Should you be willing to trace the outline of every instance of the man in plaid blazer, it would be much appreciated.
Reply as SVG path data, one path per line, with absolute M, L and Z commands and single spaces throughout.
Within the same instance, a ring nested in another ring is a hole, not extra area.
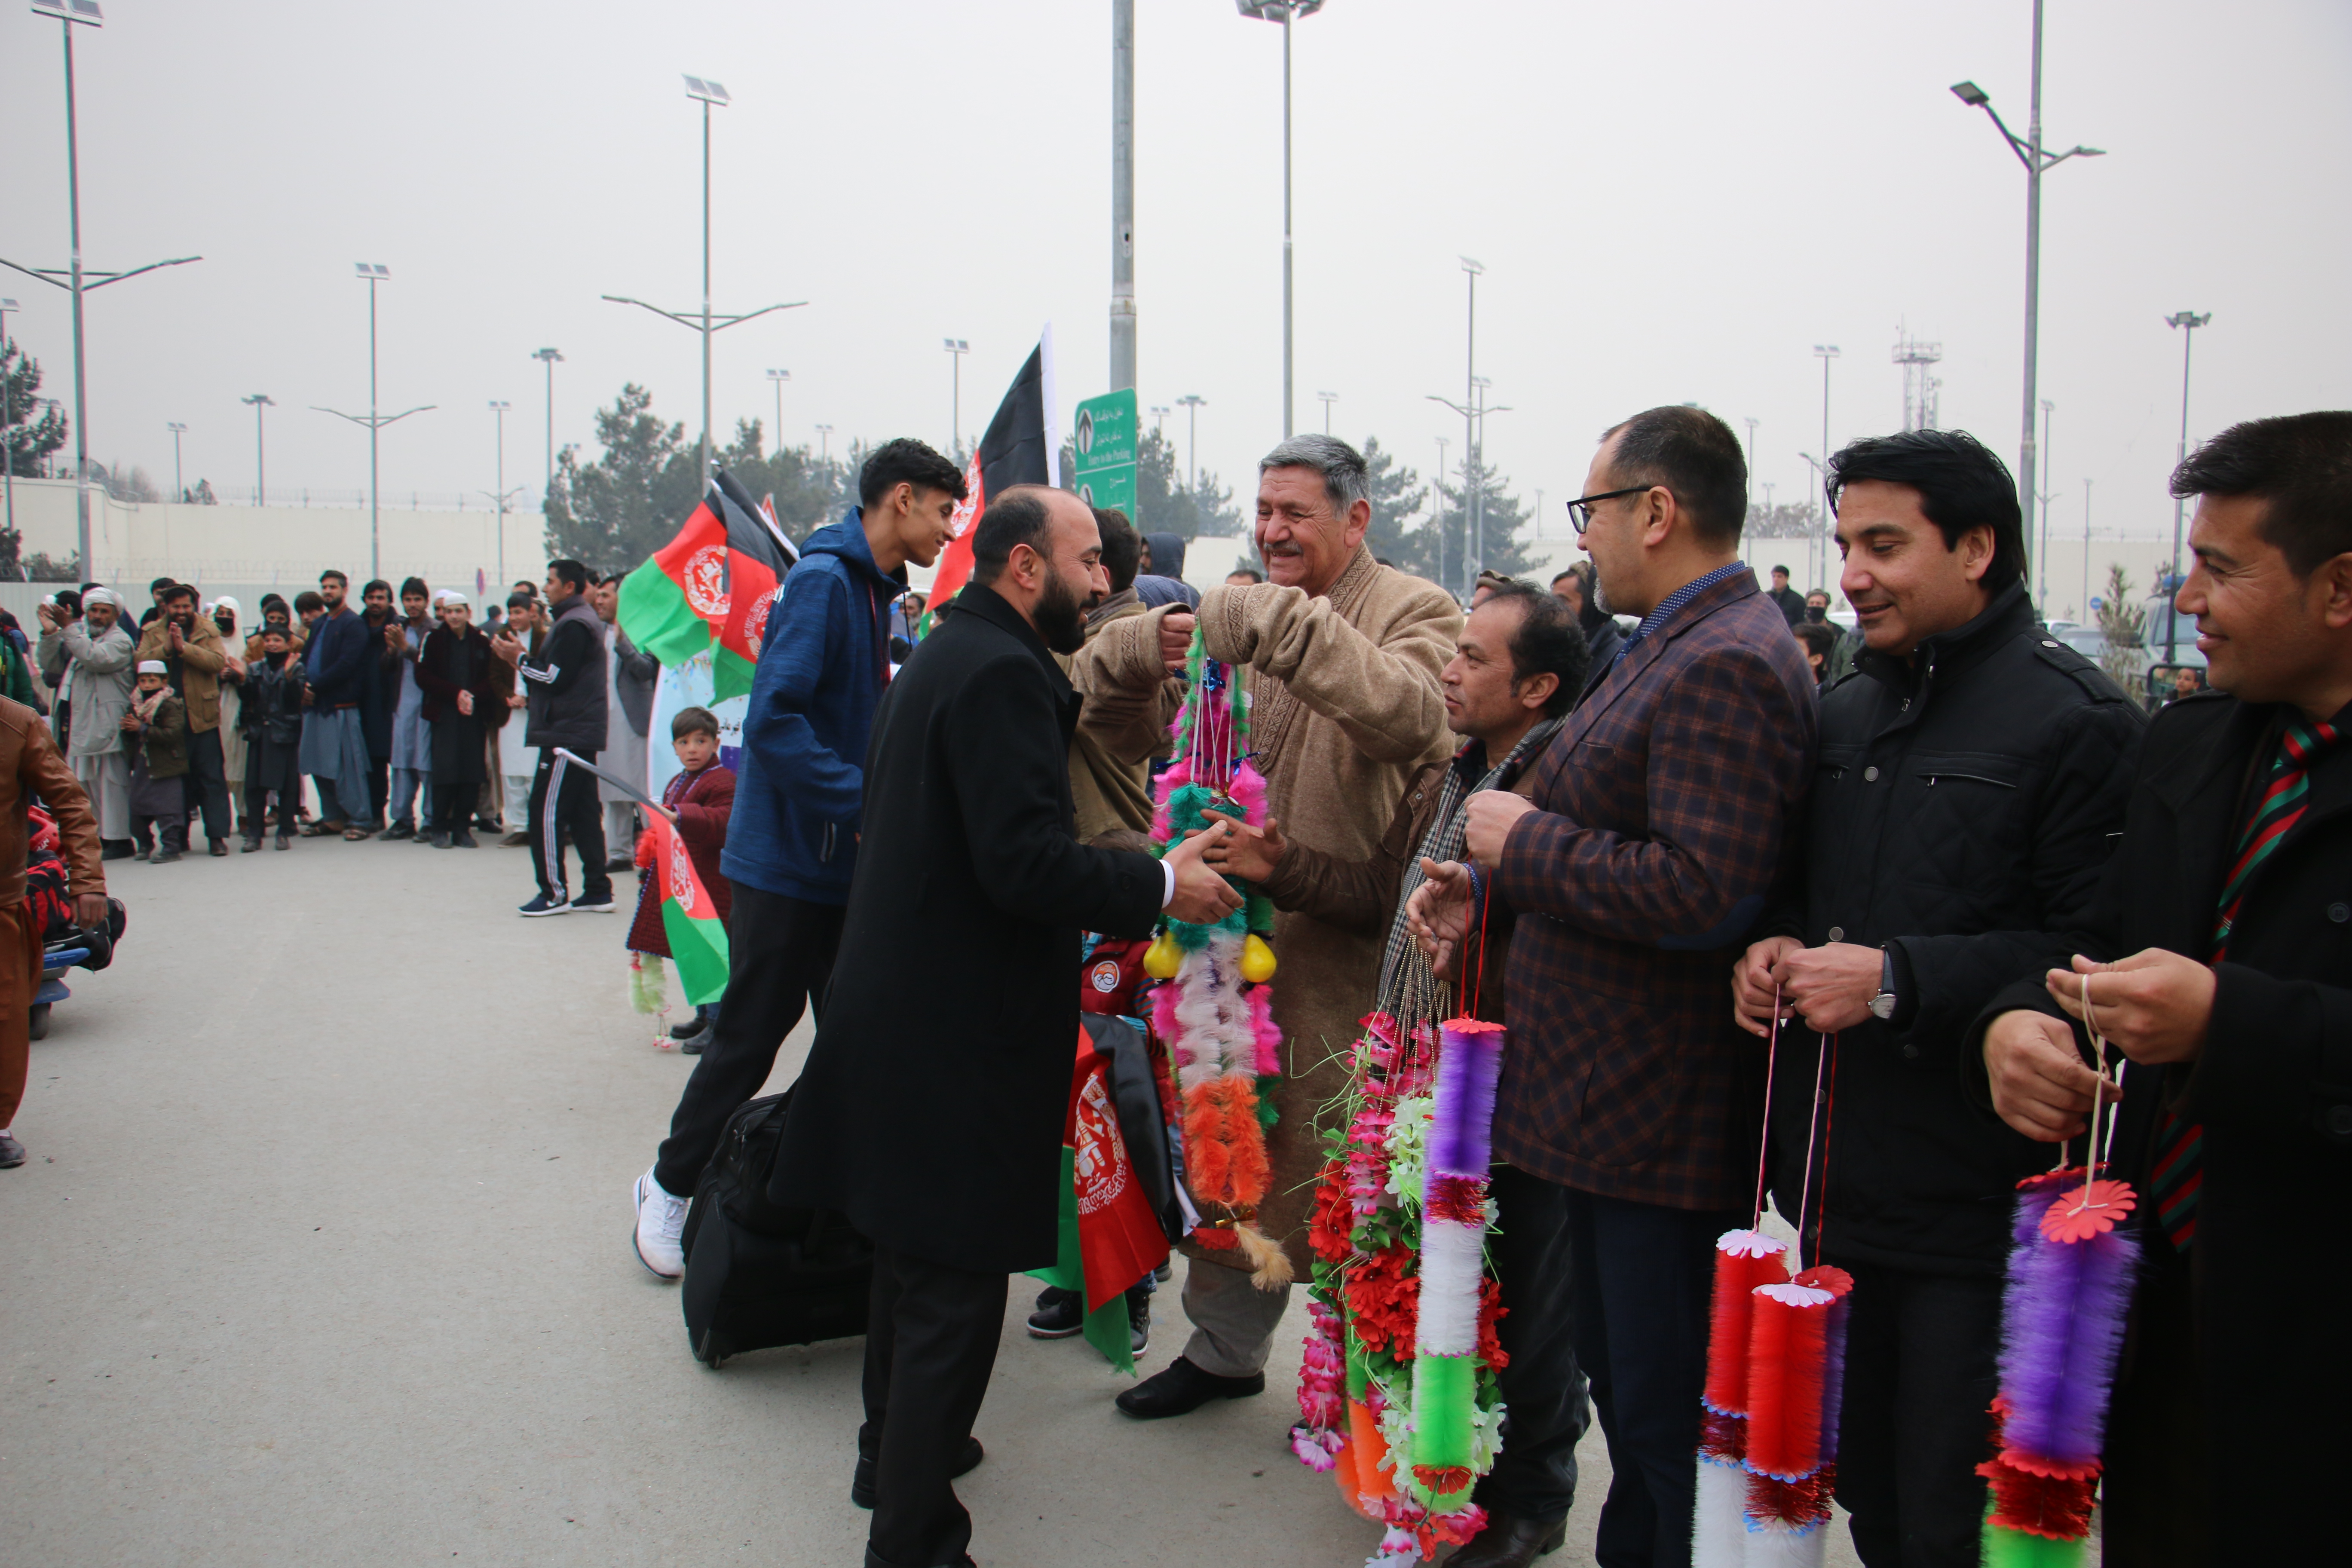
M 1692 407 L 1662 407 L 1638 415 L 1607 433 L 1571 516 L 1594 563 L 1605 607 L 1644 617 L 1610 665 L 1593 669 L 1578 707 L 1535 768 L 1532 798 L 1490 791 L 1471 798 L 1465 851 L 1475 867 L 1436 867 L 1414 900 L 1419 933 L 1444 964 L 1475 896 L 1504 900 L 1517 915 L 1508 968 L 1509 1037 L 1495 1126 L 1496 1155 L 1531 1176 L 1498 1223 L 1524 1247 L 1538 1231 L 1561 1239 L 1567 1279 L 1517 1284 L 1508 1306 L 1572 1335 L 1610 1449 L 1613 1480 L 1597 1531 L 1596 1557 L 1610 1568 L 1687 1565 L 1714 1239 L 1748 1221 L 1755 1187 L 1765 1059 L 1722 1007 L 1722 967 L 1745 943 L 1790 864 L 1793 827 L 1815 763 L 1815 685 L 1784 617 L 1738 556 L 1747 479 L 1739 441 L 1719 419 Z M 1452 1562 L 1463 1568 L 1517 1568 L 1560 1543 L 1559 1523 L 1500 1514 Z M 1513 1431 L 1508 1445 L 1542 1443 L 1547 1434 Z

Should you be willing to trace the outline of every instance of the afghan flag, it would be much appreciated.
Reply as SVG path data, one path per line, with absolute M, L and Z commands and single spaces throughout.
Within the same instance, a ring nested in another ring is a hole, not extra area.
M 1071 1098 L 1066 1123 L 1059 1247 L 1055 1267 L 1031 1272 L 1049 1285 L 1083 1293 L 1087 1309 L 1083 1337 L 1121 1372 L 1134 1373 L 1130 1326 L 1125 1292 L 1168 1258 L 1169 1246 L 1125 1145 L 1107 1078 L 1108 1063 L 1081 1025 L 1077 1031 Z
M 967 495 L 951 518 L 953 535 L 938 563 L 925 614 L 927 621 L 966 584 L 972 569 L 971 526 L 984 511 L 987 499 L 1018 484 L 1054 485 L 1053 468 L 1058 447 L 1055 436 L 1055 402 L 1052 371 L 1052 339 L 1049 326 L 1012 383 L 974 453 L 965 473 Z
M 684 994 L 689 1003 L 699 1005 L 719 999 L 725 989 L 730 971 L 730 938 L 714 902 L 697 874 L 684 839 L 667 817 L 657 812 L 647 812 L 655 852 L 647 874 L 658 878 L 661 919 Z
M 713 692 L 719 700 L 749 691 L 768 616 L 782 578 L 798 553 L 775 521 L 772 508 L 752 502 L 731 474 L 716 468 L 703 499 L 673 540 L 623 581 L 617 616 L 623 630 L 636 646 L 672 668 L 714 645 Z

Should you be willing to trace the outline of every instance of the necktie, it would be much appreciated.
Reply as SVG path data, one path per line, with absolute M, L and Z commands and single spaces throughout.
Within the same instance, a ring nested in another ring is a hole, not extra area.
M 2213 936 L 2211 963 L 2225 961 L 2246 890 L 2255 870 L 2274 853 L 2302 817 L 2308 805 L 2308 772 L 2312 763 L 2342 738 L 2335 726 L 2293 719 L 2286 724 L 2264 788 L 2247 818 L 2221 894 Z M 2186 1253 L 2194 1238 L 2201 1179 L 2201 1124 L 2187 1121 L 2168 1110 L 2161 1113 L 2151 1187 L 2159 1220 L 2177 1250 Z

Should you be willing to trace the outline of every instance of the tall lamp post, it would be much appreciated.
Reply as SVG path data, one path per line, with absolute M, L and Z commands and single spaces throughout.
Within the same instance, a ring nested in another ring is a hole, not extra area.
M 1282 26 L 1283 50 L 1283 435 L 1286 439 L 1294 433 L 1294 287 L 1293 277 L 1291 109 L 1291 25 L 1294 19 L 1310 16 L 1320 10 L 1326 0 L 1235 0 L 1242 16 L 1277 23 Z
M 541 347 L 530 356 L 544 364 L 546 374 L 545 410 L 546 425 L 546 479 L 542 498 L 542 506 L 547 496 L 551 495 L 555 450 L 552 439 L 552 368 L 555 363 L 562 362 L 565 357 L 554 347 Z
M 2050 522 L 2050 501 L 2054 499 L 2054 492 L 2042 491 L 2036 496 L 2040 506 L 2040 549 L 2035 578 L 2038 603 L 2042 617 L 2047 619 L 2047 574 Z M 2039 454 L 2045 459 L 2050 450 L 2051 423 L 2055 403 L 2042 398 L 2039 403 L 2042 417 L 2042 433 Z
M 711 110 L 714 106 L 726 106 L 731 101 L 726 89 L 717 81 L 684 76 L 688 97 L 702 104 L 702 303 L 698 313 L 671 311 L 631 297 L 603 295 L 604 300 L 635 305 L 700 332 L 702 355 L 702 422 L 699 485 L 708 483 L 712 460 L 712 337 L 715 332 L 774 311 L 803 306 L 807 301 L 779 303 L 744 313 L 713 313 L 710 298 L 711 258 L 710 224 Z
M 98 0 L 32 0 L 33 14 L 57 18 L 61 24 L 68 132 L 70 265 L 64 268 L 31 268 L 0 258 L 0 264 L 70 292 L 74 357 L 74 438 L 79 552 L 83 573 L 91 574 L 92 542 L 89 514 L 83 299 L 87 292 L 146 272 L 200 260 L 201 256 L 173 258 L 116 273 L 84 268 L 79 237 L 77 121 L 72 27 L 77 25 L 102 26 L 102 11 Z
M 1197 449 L 1197 412 L 1199 407 L 1204 405 L 1206 400 L 1198 395 L 1186 395 L 1177 399 L 1177 404 L 1188 409 L 1188 442 L 1191 476 L 1187 489 L 1197 494 L 1198 485 Z
M 1173 410 L 1168 405 L 1151 405 L 1148 411 L 1154 421 L 1154 434 L 1158 434 L 1164 420 Z
M 829 436 L 835 427 L 829 424 L 820 424 L 814 426 L 820 436 L 821 447 L 820 458 L 821 464 L 829 460 Z
M 1330 434 L 1331 416 L 1331 406 L 1338 400 L 1339 394 L 1328 392 L 1319 392 L 1316 395 L 1324 405 L 1325 428 L 1324 433 L 1328 437 Z
M 2037 494 L 2035 419 L 2037 405 L 2038 333 L 2038 280 L 2042 174 L 2071 156 L 2104 156 L 2104 150 L 2080 145 L 2055 155 L 2043 150 L 2041 112 L 2043 0 L 2033 0 L 2029 131 L 2022 138 L 2011 132 L 1992 107 L 1988 94 L 1971 80 L 1954 84 L 1949 90 L 1966 105 L 1983 109 L 2027 172 L 2026 274 L 2021 429 L 2019 484 L 2021 509 L 2030 521 Z M 2032 542 L 2026 540 L 2030 560 Z
M 2190 360 L 2194 331 L 2210 322 L 2211 312 L 2200 314 L 2185 310 L 2165 317 L 2168 326 L 2183 331 L 2183 368 L 2180 430 L 2177 461 L 2185 461 L 2188 426 Z M 2176 593 L 2181 577 L 2180 561 L 2184 517 L 2184 500 L 2176 497 L 2175 527 L 2168 592 L 2167 662 L 2177 662 L 2176 646 L 2178 612 L 2170 607 L 2170 595 Z
M 1826 587 L 1829 574 L 1826 535 L 1827 514 L 1824 465 L 1811 455 L 1801 452 L 1800 456 L 1814 475 L 1813 500 L 1822 506 L 1822 521 L 1815 529 L 1808 531 L 1807 550 L 1809 570 L 1813 567 L 1813 554 L 1818 540 L 1822 550 L 1818 571 L 1813 573 L 1817 586 Z
M 256 394 L 240 398 L 241 402 L 254 408 L 257 421 L 257 481 L 255 492 L 256 507 L 266 505 L 266 471 L 263 411 L 267 406 L 274 406 L 274 400 L 265 395 Z
M 5 479 L 0 479 L 0 486 L 5 486 L 5 525 L 10 533 L 15 531 L 13 500 L 13 445 L 5 441 L 5 431 L 14 426 L 16 412 L 11 395 L 4 405 L 0 405 L 0 467 L 5 467 Z M 0 345 L 6 345 L 5 320 L 7 313 L 22 309 L 14 298 L 0 298 Z
M 1752 505 L 1755 484 L 1754 473 L 1755 464 L 1754 435 L 1760 421 L 1751 416 L 1743 418 L 1748 437 L 1746 454 L 1746 461 L 1748 471 L 1748 499 Z
M 1109 310 L 1109 391 L 1136 387 L 1138 321 L 1134 286 L 1133 201 L 1134 182 L 1133 102 L 1134 71 L 1134 0 L 1112 0 L 1112 296 Z
M 174 455 L 174 500 L 184 500 L 186 494 L 184 483 L 181 438 L 189 428 L 184 422 L 167 422 L 167 429 L 173 435 Z
M 1483 458 L 1483 420 L 1488 414 L 1511 411 L 1508 405 L 1487 405 L 1484 397 L 1492 385 L 1490 378 L 1473 375 L 1470 379 L 1471 401 L 1459 405 L 1436 395 L 1425 395 L 1464 416 L 1465 420 L 1465 458 L 1463 469 L 1465 518 L 1465 547 L 1461 564 L 1462 597 L 1465 602 L 1474 591 L 1476 574 L 1483 570 L 1483 503 L 1486 472 Z
M 314 411 L 326 412 L 368 428 L 370 437 L 371 578 L 380 577 L 380 503 L 379 466 L 381 428 L 419 412 L 427 411 L 437 405 L 419 405 L 393 416 L 381 416 L 378 407 L 376 286 L 389 278 L 388 268 L 381 264 L 355 263 L 356 274 L 368 284 L 370 411 L 364 417 L 314 405 Z
M 782 446 L 782 394 L 783 384 L 792 379 L 790 370 L 771 368 L 766 371 L 766 377 L 770 380 L 774 390 L 776 401 L 776 423 L 774 428 L 775 449 L 780 452 Z
M 502 585 L 508 581 L 504 563 L 505 517 L 510 494 L 503 484 L 503 416 L 511 406 L 508 401 L 491 400 L 487 406 L 494 415 L 496 426 L 496 460 L 497 489 L 492 493 L 497 513 L 497 558 L 498 580 Z M 521 493 L 520 489 L 512 494 Z
M 950 457 L 961 457 L 960 394 L 960 376 L 961 360 L 969 351 L 968 341 L 947 337 L 943 342 L 944 352 L 951 358 L 951 392 Z
M 1831 363 L 1842 353 L 1836 344 L 1815 344 L 1811 353 L 1822 360 L 1823 379 L 1822 436 L 1822 458 L 1815 466 L 1819 482 L 1816 487 L 1822 503 L 1818 536 L 1822 576 L 1826 577 L 1830 546 L 1830 530 L 1825 485 L 1825 463 L 1832 450 L 1830 441 Z

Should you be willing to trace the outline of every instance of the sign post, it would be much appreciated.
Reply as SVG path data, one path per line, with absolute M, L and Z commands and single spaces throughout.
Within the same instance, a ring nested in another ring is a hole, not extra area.
M 1123 511 L 1140 530 L 1141 520 L 1135 515 L 1139 444 L 1137 394 L 1131 387 L 1084 400 L 1077 405 L 1074 432 L 1076 457 L 1075 481 L 1077 493 L 1093 507 Z

